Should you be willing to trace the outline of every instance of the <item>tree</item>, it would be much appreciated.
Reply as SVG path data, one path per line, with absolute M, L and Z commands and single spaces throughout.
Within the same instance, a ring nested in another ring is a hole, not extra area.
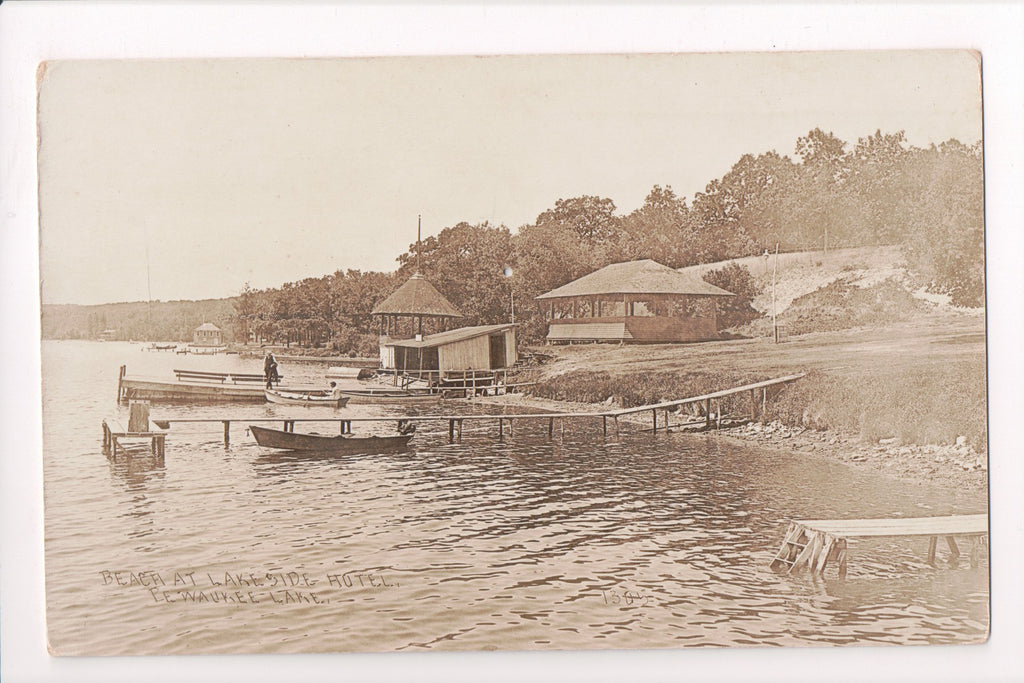
M 506 268 L 515 268 L 511 232 L 504 226 L 492 226 L 486 222 L 477 225 L 461 222 L 443 230 L 435 237 L 428 237 L 418 246 L 420 266 L 424 274 L 437 289 L 464 314 L 463 323 L 469 325 L 498 323 L 509 320 L 511 284 L 504 274 Z M 403 280 L 411 276 L 417 264 L 416 245 L 411 245 L 409 251 L 399 257 L 399 277 Z
M 718 318 L 720 327 L 725 328 L 738 326 L 757 318 L 763 315 L 751 306 L 751 301 L 763 291 L 748 269 L 733 262 L 728 264 L 722 268 L 704 273 L 703 278 L 706 282 L 730 292 L 736 296 L 723 299 L 718 303 Z
M 692 239 L 688 217 L 689 211 L 685 198 L 678 197 L 670 186 L 655 185 L 646 197 L 643 205 L 620 220 L 621 228 L 616 241 L 616 246 L 624 261 L 649 258 L 674 268 L 687 265 Z
M 984 302 L 985 284 L 983 162 L 980 146 L 968 146 L 951 139 L 938 147 L 913 150 L 906 155 L 902 166 L 901 195 L 895 219 L 903 230 L 903 250 L 922 283 L 931 291 L 949 295 L 953 304 L 961 306 L 981 306 Z
M 796 153 L 805 167 L 826 167 L 836 171 L 840 169 L 845 156 L 846 143 L 835 136 L 832 132 L 825 133 L 819 128 L 815 128 L 805 136 L 798 138 L 796 145 Z
M 791 219 L 796 233 L 786 246 L 797 249 L 821 248 L 826 250 L 831 246 L 839 246 L 843 241 L 837 231 L 837 217 L 842 213 L 836 210 L 837 200 L 848 171 L 849 156 L 844 152 L 847 143 L 816 127 L 805 136 L 798 139 L 796 145 L 796 153 L 801 160 L 795 183 L 790 194 Z
M 611 199 L 589 196 L 583 196 L 574 198 L 557 200 L 555 207 L 542 213 L 536 221 L 536 225 L 560 225 L 570 229 L 583 242 L 590 245 L 603 244 L 614 238 L 618 230 L 618 219 L 614 216 L 615 204 Z

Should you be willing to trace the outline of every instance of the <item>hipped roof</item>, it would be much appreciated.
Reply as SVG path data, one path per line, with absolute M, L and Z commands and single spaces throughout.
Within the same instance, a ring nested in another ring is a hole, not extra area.
M 221 331 L 220 328 L 213 324 L 208 322 L 206 322 L 197 328 L 197 331 Z
M 645 295 L 656 294 L 679 295 L 730 296 L 734 295 L 697 277 L 681 273 L 669 267 L 649 259 L 612 264 L 537 297 L 538 300 L 603 295 Z
M 440 317 L 462 317 L 462 313 L 442 295 L 420 273 L 416 273 L 400 287 L 372 310 L 372 314 L 418 315 Z
M 467 327 L 424 336 L 421 340 L 409 339 L 387 341 L 382 345 L 411 348 L 429 348 L 466 340 L 506 330 L 515 327 L 513 323 Z

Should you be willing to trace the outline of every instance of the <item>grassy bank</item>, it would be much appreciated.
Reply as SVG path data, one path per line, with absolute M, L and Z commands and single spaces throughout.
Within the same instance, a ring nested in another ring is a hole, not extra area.
M 812 370 L 801 380 L 774 390 L 763 419 L 769 421 L 778 420 L 786 425 L 821 430 L 833 430 L 856 435 L 867 443 L 893 438 L 904 444 L 952 444 L 962 435 L 977 452 L 987 450 L 985 368 L 983 361 L 951 367 L 938 366 L 922 369 L 892 371 L 882 363 L 874 371 L 837 375 L 821 370 Z M 619 407 L 631 407 L 702 394 L 768 379 L 771 375 L 761 372 L 743 372 L 657 371 L 624 373 L 578 370 L 540 380 L 529 392 L 534 396 L 561 401 L 610 404 Z M 721 409 L 724 415 L 749 415 L 751 398 L 744 393 L 722 399 Z
M 529 370 L 530 380 L 537 382 L 529 392 L 542 398 L 628 407 L 687 397 L 790 374 L 807 373 L 805 378 L 779 389 L 768 402 L 767 421 L 778 420 L 789 426 L 838 431 L 869 442 L 893 438 L 904 444 L 950 445 L 962 435 L 977 452 L 987 451 L 987 412 L 984 317 L 947 313 L 926 315 L 884 327 L 849 329 L 801 335 L 778 345 L 764 339 L 737 339 L 710 343 L 642 346 L 583 345 L 536 348 L 540 363 Z M 742 394 L 722 400 L 723 413 L 749 415 L 749 396 Z
M 980 453 L 986 450 L 987 440 L 985 363 L 981 360 L 975 363 L 952 367 L 935 366 L 925 371 L 900 370 L 893 372 L 882 366 L 875 372 L 849 376 L 834 376 L 822 371 L 813 371 L 808 376 L 786 388 L 769 407 L 768 419 L 777 419 L 787 425 L 836 430 L 858 435 L 864 441 L 873 442 L 893 438 L 904 444 L 935 445 L 951 445 L 960 437 L 966 437 L 967 443 Z

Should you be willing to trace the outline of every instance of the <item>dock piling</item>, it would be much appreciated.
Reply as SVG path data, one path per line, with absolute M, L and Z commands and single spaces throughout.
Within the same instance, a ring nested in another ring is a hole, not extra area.
M 925 536 L 929 538 L 927 562 L 934 567 L 938 537 L 944 535 L 950 550 L 950 564 L 955 567 L 961 554 L 954 536 L 968 537 L 972 545 L 971 562 L 975 567 L 988 534 L 987 514 L 948 517 L 796 521 L 790 523 L 780 548 L 770 565 L 773 570 L 784 570 L 788 573 L 797 573 L 805 569 L 820 576 L 831 561 L 838 565 L 839 578 L 845 578 L 847 573 L 848 538 L 887 537 L 892 538 Z

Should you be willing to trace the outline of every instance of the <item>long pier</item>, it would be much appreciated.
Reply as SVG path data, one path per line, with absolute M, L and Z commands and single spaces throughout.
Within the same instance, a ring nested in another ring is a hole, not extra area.
M 780 548 L 770 565 L 773 570 L 797 573 L 806 570 L 818 575 L 823 575 L 827 564 L 834 560 L 838 565 L 839 578 L 846 578 L 848 545 L 851 539 L 872 537 L 876 538 L 929 537 L 927 562 L 934 565 L 938 539 L 945 536 L 952 562 L 961 557 L 956 536 L 965 537 L 971 544 L 971 564 L 976 566 L 981 548 L 988 540 L 988 515 L 982 514 L 944 517 L 819 520 L 794 520 L 790 523 Z
M 608 435 L 610 423 L 616 434 L 620 432 L 619 418 L 650 412 L 652 417 L 651 431 L 668 430 L 673 427 L 692 426 L 700 423 L 671 424 L 669 416 L 670 412 L 686 405 L 699 405 L 703 407 L 705 428 L 710 429 L 714 424 L 720 426 L 722 417 L 720 409 L 716 414 L 712 410 L 713 403 L 731 395 L 749 393 L 751 401 L 750 415 L 753 420 L 766 406 L 769 388 L 793 382 L 803 377 L 801 373 L 718 391 L 698 396 L 628 408 L 598 411 L 460 415 L 411 415 L 376 417 L 247 418 L 243 417 L 219 418 L 189 418 L 153 420 L 161 429 L 169 429 L 172 424 L 191 423 L 219 423 L 223 424 L 225 445 L 230 443 L 230 423 L 235 422 L 259 422 L 282 423 L 285 431 L 293 431 L 296 422 L 338 423 L 340 434 L 350 434 L 353 423 L 382 423 L 447 422 L 449 442 L 461 441 L 464 422 L 497 422 L 499 440 L 504 437 L 506 430 L 512 436 L 514 421 L 528 420 L 547 421 L 548 435 L 553 437 L 556 419 L 564 432 L 564 420 L 584 418 L 601 419 L 602 435 Z M 664 415 L 659 425 L 659 412 Z

